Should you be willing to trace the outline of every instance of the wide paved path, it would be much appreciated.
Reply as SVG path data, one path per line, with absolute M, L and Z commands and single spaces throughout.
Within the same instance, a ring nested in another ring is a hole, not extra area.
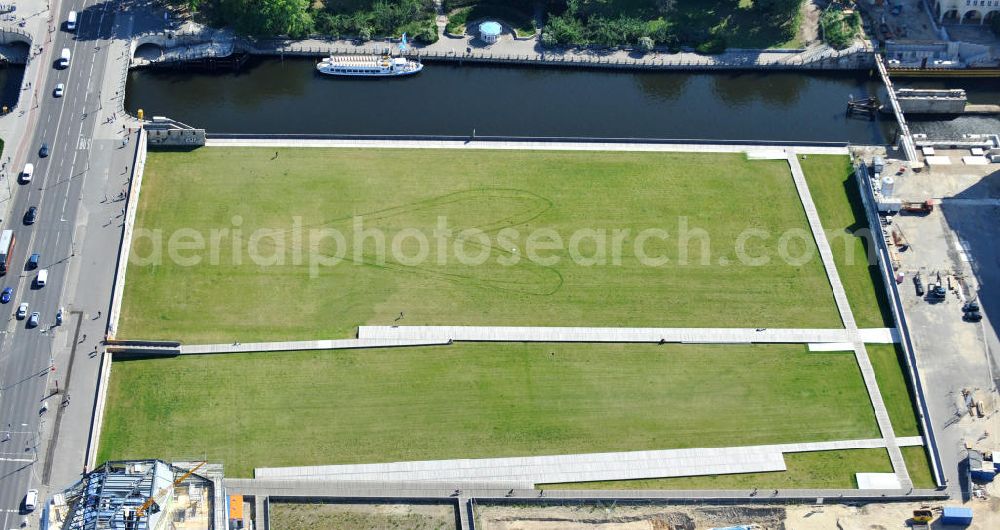
M 713 144 L 703 143 L 645 143 L 640 140 L 625 139 L 625 141 L 554 141 L 509 140 L 455 139 L 325 139 L 319 138 L 309 139 L 275 136 L 265 138 L 249 135 L 245 137 L 211 137 L 205 142 L 208 147 L 297 147 L 324 148 L 396 148 L 419 149 L 498 149 L 523 150 L 611 151 L 709 153 L 746 153 L 752 158 L 773 158 L 776 151 L 778 158 L 784 158 L 782 153 L 786 146 L 776 145 Z M 847 146 L 813 146 L 803 145 L 793 147 L 798 153 L 808 154 L 848 155 Z
M 843 329 L 749 328 L 622 328 L 564 327 L 464 326 L 359 326 L 358 339 L 391 339 L 457 341 L 528 342 L 593 342 L 626 343 L 835 343 L 853 342 L 855 336 Z M 856 335 L 871 343 L 894 343 L 897 337 L 892 328 L 873 328 L 857 331 Z
M 390 463 L 264 468 L 255 469 L 255 477 L 262 479 L 412 482 L 501 482 L 527 488 L 540 484 L 749 473 L 787 470 L 783 454 L 791 453 L 886 447 L 885 439 L 870 439 L 735 447 L 678 449 L 520 457 L 415 461 Z M 900 441 L 909 445 L 922 445 L 920 436 Z

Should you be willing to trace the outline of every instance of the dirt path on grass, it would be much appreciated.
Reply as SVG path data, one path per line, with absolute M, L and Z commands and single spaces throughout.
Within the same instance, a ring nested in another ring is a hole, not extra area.
M 807 0 L 802 5 L 800 12 L 800 23 L 797 34 L 797 40 L 805 47 L 815 44 L 819 44 L 819 18 L 822 11 L 821 7 L 817 4 L 817 0 Z

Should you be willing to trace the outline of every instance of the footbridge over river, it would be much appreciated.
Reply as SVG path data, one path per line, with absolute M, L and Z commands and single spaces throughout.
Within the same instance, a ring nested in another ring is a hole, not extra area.
M 902 150 L 903 158 L 911 163 L 913 168 L 917 168 L 922 166 L 922 162 L 918 162 L 918 159 L 914 142 L 911 132 L 908 125 L 896 91 L 893 85 L 884 61 L 881 55 L 874 54 L 875 63 L 881 79 L 884 85 L 888 98 L 891 111 L 894 116 L 897 123 L 897 136 L 896 145 Z

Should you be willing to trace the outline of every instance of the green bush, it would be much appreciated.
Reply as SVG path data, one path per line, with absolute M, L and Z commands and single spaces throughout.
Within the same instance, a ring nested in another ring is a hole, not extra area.
M 550 35 L 550 40 L 562 45 L 585 44 L 589 43 L 584 37 L 584 28 L 582 23 L 574 17 L 565 16 L 550 16 L 542 34 L 546 34 Z
M 470 7 L 466 7 L 455 11 L 448 15 L 448 20 L 445 31 L 450 34 L 459 35 L 464 31 L 464 27 L 467 23 L 469 14 L 473 8 Z
M 425 20 L 415 21 L 398 28 L 396 37 L 406 33 L 411 40 L 426 44 L 432 44 L 438 40 L 438 36 L 436 24 L 434 23 L 433 19 L 429 20 Z
M 696 46 L 697 53 L 709 55 L 713 55 L 723 53 L 726 49 L 726 43 L 724 38 L 720 36 L 715 36 L 710 39 Z
M 822 29 L 824 39 L 826 43 L 835 48 L 840 49 L 850 46 L 861 30 L 861 17 L 856 11 L 849 15 L 845 15 L 840 9 L 833 8 L 829 8 L 822 13 L 819 21 Z

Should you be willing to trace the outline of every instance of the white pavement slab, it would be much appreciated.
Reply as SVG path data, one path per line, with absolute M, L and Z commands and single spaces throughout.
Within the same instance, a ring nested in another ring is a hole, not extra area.
M 899 342 L 900 339 L 898 331 L 894 328 L 865 328 L 856 330 L 861 339 L 864 343 L 883 344 L 887 344 Z
M 209 354 L 278 351 L 355 349 L 369 348 L 442 345 L 450 343 L 446 340 L 432 339 L 341 339 L 335 340 L 297 341 L 248 343 L 181 345 L 180 354 Z
M 495 481 L 520 484 L 532 487 L 536 484 L 727 474 L 786 470 L 783 453 L 789 453 L 886 447 L 883 439 L 863 439 L 822 442 L 720 448 L 702 448 L 499 458 L 438 460 L 387 463 L 267 468 L 256 468 L 254 478 L 278 480 L 383 481 L 400 482 L 484 482 Z M 920 437 L 906 441 L 921 443 Z
M 901 489 L 901 485 L 899 479 L 895 473 L 856 473 L 856 479 L 859 489 L 868 490 Z
M 747 152 L 747 158 L 750 160 L 784 160 L 787 155 L 783 149 L 761 149 Z
M 515 327 L 493 326 L 358 326 L 358 339 L 413 339 L 449 341 L 545 342 L 688 343 L 842 343 L 851 341 L 851 335 L 845 329 L 726 328 L 599 328 L 577 327 Z M 890 329 L 874 329 L 862 334 L 864 340 L 876 343 L 893 343 L 896 334 Z
M 952 163 L 950 157 L 941 155 L 935 155 L 931 156 L 926 156 L 924 160 L 927 165 L 932 166 L 938 166 L 951 165 Z
M 783 146 L 749 145 L 700 144 L 674 144 L 644 143 L 640 140 L 624 142 L 567 142 L 525 141 L 429 140 L 361 140 L 333 139 L 239 138 L 209 138 L 205 145 L 209 147 L 300 147 L 323 148 L 396 148 L 419 149 L 475 149 L 601 151 L 635 151 L 733 153 L 770 153 L 776 150 L 782 150 Z M 806 154 L 824 154 L 845 155 L 849 153 L 846 147 L 795 146 L 795 151 Z
M 962 162 L 966 165 L 986 165 L 990 164 L 990 160 L 984 156 L 962 156 Z
M 850 342 L 839 342 L 835 343 L 810 343 L 807 349 L 811 352 L 839 352 L 848 351 L 853 352 L 855 346 Z

